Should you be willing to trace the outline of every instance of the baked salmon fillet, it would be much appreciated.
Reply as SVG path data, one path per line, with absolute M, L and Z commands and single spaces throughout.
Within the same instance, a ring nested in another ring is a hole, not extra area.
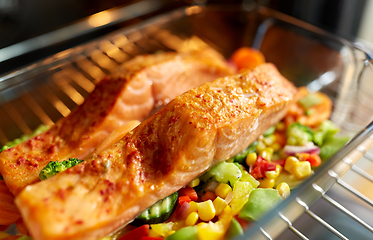
M 284 78 L 272 64 L 263 64 L 251 71 L 241 74 L 218 79 L 210 83 L 206 83 L 179 96 L 127 134 L 119 141 L 80 164 L 46 180 L 27 187 L 16 197 L 16 203 L 32 236 L 36 240 L 83 239 L 97 239 L 110 233 L 132 220 L 141 212 L 159 200 L 178 190 L 216 164 L 242 151 L 269 127 L 283 118 L 297 91 L 293 84 Z
M 39 181 L 39 172 L 50 161 L 62 161 L 71 157 L 84 159 L 114 130 L 131 120 L 143 120 L 148 117 L 155 104 L 165 103 L 179 94 L 202 84 L 233 73 L 232 68 L 228 66 L 223 57 L 209 47 L 203 50 L 184 53 L 166 53 L 151 55 L 138 56 L 123 65 L 117 73 L 101 80 L 96 86 L 93 92 L 89 94 L 85 101 L 67 117 L 60 120 L 48 131 L 5 151 L 0 154 L 0 172 L 11 192 L 16 196 L 25 186 Z

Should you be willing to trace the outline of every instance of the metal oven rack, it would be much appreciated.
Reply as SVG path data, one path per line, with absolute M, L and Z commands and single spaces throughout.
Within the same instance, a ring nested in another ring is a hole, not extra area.
M 185 14 L 197 14 L 202 10 L 195 6 L 159 17 L 154 21 L 158 24 L 145 22 L 134 28 L 117 32 L 88 44 L 64 51 L 42 61 L 7 75 L 0 77 L 0 143 L 3 144 L 23 134 L 30 134 L 39 124 L 52 125 L 59 119 L 68 115 L 75 107 L 83 102 L 85 97 L 94 89 L 95 82 L 116 70 L 120 64 L 137 55 L 162 51 L 183 51 L 194 48 L 201 48 L 207 43 L 217 48 L 212 42 L 204 41 L 194 35 L 173 34 L 165 25 L 172 24 L 170 19 L 177 18 Z M 294 190 L 289 198 L 284 201 L 275 209 L 266 215 L 257 223 L 252 225 L 241 239 L 292 239 L 295 235 L 302 239 L 324 239 L 304 232 L 305 223 L 301 222 L 304 215 L 309 216 L 340 239 L 350 239 L 343 230 L 337 228 L 324 216 L 312 208 L 322 201 L 330 204 L 370 232 L 369 238 L 373 238 L 372 219 L 359 216 L 339 202 L 332 195 L 333 189 L 339 186 L 338 193 L 343 189 L 354 196 L 353 203 L 360 199 L 369 208 L 373 207 L 372 194 L 366 194 L 369 186 L 360 184 L 363 180 L 355 180 L 356 176 L 345 178 L 353 172 L 367 180 L 373 186 L 373 172 L 371 167 L 360 167 L 362 161 L 364 166 L 373 164 L 373 152 L 369 151 L 373 146 L 373 124 L 371 123 L 360 132 L 347 147 L 334 156 L 334 161 L 328 162 L 299 188 Z M 330 83 L 323 85 L 323 91 L 329 92 L 334 104 L 341 108 L 352 107 L 361 108 L 368 117 L 373 116 L 373 110 L 365 104 L 373 99 L 370 94 L 373 83 L 361 74 L 360 85 L 365 84 L 365 93 L 360 94 L 355 102 L 339 102 L 338 95 L 339 88 L 338 84 Z M 357 121 L 344 123 L 343 130 L 355 129 Z M 372 71 L 372 64 L 368 60 L 361 69 L 368 68 Z M 356 118 L 361 118 L 366 121 L 365 116 L 357 114 Z M 338 121 L 338 107 L 334 116 Z M 351 197 L 344 194 L 342 199 Z M 294 234 L 289 236 L 287 232 Z
M 76 106 L 81 104 L 86 96 L 94 89 L 94 83 L 109 74 L 114 72 L 122 63 L 140 54 L 153 53 L 159 51 L 184 51 L 189 49 L 202 47 L 205 43 L 196 37 L 185 40 L 173 35 L 166 30 L 146 28 L 146 31 L 133 31 L 123 34 L 117 34 L 110 40 L 104 40 L 96 44 L 85 46 L 85 51 L 81 52 L 80 48 L 65 51 L 51 58 L 14 73 L 6 75 L 0 79 L 0 87 L 1 91 L 0 98 L 0 143 L 3 144 L 23 134 L 30 134 L 39 124 L 52 125 L 59 119 L 68 115 Z M 47 64 L 49 73 L 39 71 Z M 70 55 L 75 61 L 68 62 L 65 55 Z M 16 83 L 20 78 L 29 80 L 21 83 Z

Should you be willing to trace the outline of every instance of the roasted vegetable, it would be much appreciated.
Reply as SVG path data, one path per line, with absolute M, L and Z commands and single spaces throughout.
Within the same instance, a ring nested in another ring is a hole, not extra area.
M 320 146 L 324 144 L 323 143 L 325 139 L 334 135 L 338 132 L 339 132 L 339 129 L 335 124 L 328 120 L 324 120 L 313 134 L 313 142 L 318 145 Z
M 69 158 L 69 160 L 66 160 L 61 162 L 55 161 L 51 161 L 40 171 L 39 176 L 40 180 L 44 180 L 51 177 L 72 167 L 82 162 L 83 160 L 78 159 L 74 158 Z
M 313 140 L 313 135 L 312 130 L 308 127 L 297 122 L 292 124 L 288 127 L 288 128 L 286 133 L 288 138 L 287 140 L 287 144 L 291 145 L 295 145 L 300 146 L 304 145 L 308 142 Z
M 213 167 L 206 173 L 202 175 L 200 179 L 206 182 L 208 180 L 212 178 L 221 183 L 230 183 L 232 186 L 241 178 L 242 174 L 239 167 L 235 164 L 226 162 L 222 162 L 217 165 Z
M 241 164 L 245 162 L 247 155 L 256 151 L 256 147 L 258 143 L 258 141 L 257 141 L 253 142 L 253 143 L 249 145 L 249 147 L 244 150 L 240 153 L 234 156 L 233 158 L 234 162 L 237 162 Z

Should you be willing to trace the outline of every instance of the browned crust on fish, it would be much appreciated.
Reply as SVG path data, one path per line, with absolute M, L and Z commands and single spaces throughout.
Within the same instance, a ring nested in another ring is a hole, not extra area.
M 149 115 L 155 104 L 167 102 L 183 92 L 206 82 L 212 81 L 217 78 L 231 74 L 233 71 L 219 54 L 208 48 L 201 51 L 194 51 L 186 53 L 168 53 L 139 56 L 124 64 L 115 75 L 106 77 L 99 82 L 94 91 L 90 94 L 82 105 L 78 107 L 68 116 L 57 122 L 50 130 L 12 148 L 3 151 L 0 155 L 0 172 L 11 192 L 16 195 L 26 186 L 39 181 L 39 172 L 50 161 L 62 161 L 71 157 L 84 159 L 115 129 L 125 124 L 130 120 L 143 120 Z
M 119 228 L 152 204 L 176 191 L 217 163 L 231 157 L 245 148 L 269 127 L 283 117 L 296 92 L 296 88 L 282 76 L 272 64 L 262 64 L 250 72 L 216 80 L 189 91 L 177 97 L 153 116 L 146 120 L 117 143 L 79 165 L 49 179 L 28 187 L 17 197 L 16 202 L 33 237 L 37 240 L 62 239 L 97 239 Z

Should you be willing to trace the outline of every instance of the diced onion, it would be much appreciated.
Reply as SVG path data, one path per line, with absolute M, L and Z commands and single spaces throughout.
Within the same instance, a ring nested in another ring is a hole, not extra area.
M 319 154 L 320 152 L 320 148 L 312 143 L 313 142 L 308 142 L 307 144 L 303 146 L 299 146 L 287 145 L 284 147 L 284 152 L 288 155 L 293 156 L 298 153 L 304 153 L 315 154 Z
M 185 218 L 189 208 L 190 208 L 191 205 L 189 204 L 191 203 L 185 202 L 180 206 L 180 208 L 178 212 L 179 217 L 183 219 Z
M 215 190 L 219 184 L 220 183 L 216 182 L 212 181 L 213 182 L 209 182 L 204 189 L 206 191 L 215 192 Z

